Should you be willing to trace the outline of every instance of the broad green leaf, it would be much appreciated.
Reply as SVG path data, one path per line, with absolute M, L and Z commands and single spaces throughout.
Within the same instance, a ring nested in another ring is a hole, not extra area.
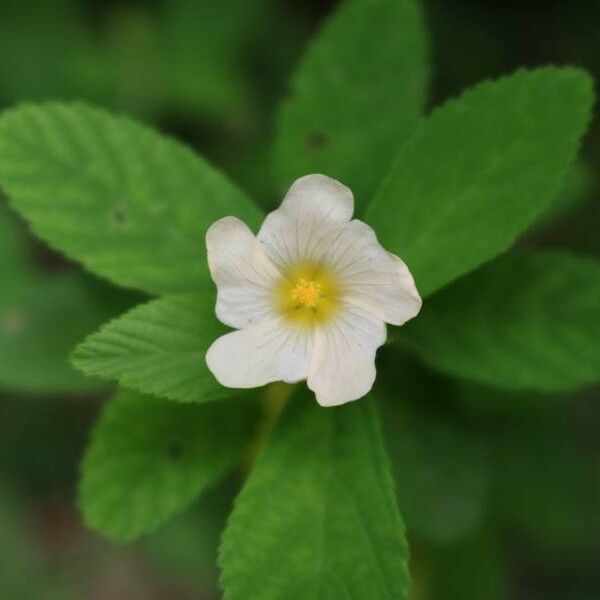
M 255 408 L 240 399 L 203 406 L 178 404 L 128 391 L 120 391 L 105 409 L 98 422 L 83 461 L 80 489 L 80 503 L 86 523 L 89 527 L 119 541 L 128 541 L 156 528 L 166 520 L 189 505 L 202 491 L 214 484 L 239 461 L 252 439 L 255 428 Z
M 530 71 L 523 70 L 499 80 L 481 84 L 439 108 L 423 123 L 402 148 L 391 170 L 367 211 L 367 219 L 377 232 L 381 242 L 387 249 L 403 258 L 410 267 L 422 296 L 426 296 L 509 248 L 520 233 L 533 223 L 559 191 L 565 174 L 578 149 L 580 139 L 588 124 L 593 99 L 592 82 L 586 73 L 578 69 L 549 67 Z
M 216 338 L 226 332 L 227 328 L 219 323 L 214 314 L 214 298 L 210 293 L 180 296 L 168 296 L 137 307 L 121 317 L 109 323 L 88 338 L 76 348 L 72 356 L 73 365 L 87 375 L 116 380 L 123 386 L 174 400 L 186 402 L 201 402 L 232 395 L 232 390 L 221 387 L 207 368 L 205 358 L 206 350 Z
M 84 377 L 69 365 L 67 358 L 74 346 L 86 335 L 129 306 L 130 296 L 75 272 L 45 273 L 38 268 L 16 220 L 0 204 L 0 387 L 15 392 L 30 394 L 52 394 L 64 392 L 83 392 L 99 387 L 98 383 Z
M 325 409 L 318 406 L 312 397 L 295 396 L 274 431 L 236 502 L 223 538 L 220 556 L 223 586 L 226 600 L 257 598 L 264 600 L 296 598 L 324 600 L 346 598 L 406 599 L 408 591 L 407 550 L 403 526 L 393 493 L 393 487 L 374 403 L 369 398 L 341 408 Z
M 260 222 L 260 211 L 221 175 L 184 146 L 126 118 L 113 116 L 101 110 L 78 104 L 49 103 L 37 105 L 24 105 L 4 113 L 0 118 L 0 185 L 8 193 L 13 205 L 30 223 L 35 233 L 51 245 L 84 264 L 88 269 L 121 285 L 139 288 L 152 293 L 177 293 L 205 289 L 209 280 L 204 244 L 204 232 L 215 220 L 226 215 L 238 216 L 252 226 Z
M 488 499 L 489 481 L 489 468 L 486 453 L 476 435 L 464 420 L 447 410 L 455 399 L 455 392 L 449 382 L 407 366 L 405 361 L 399 366 L 397 356 L 388 356 L 390 372 L 378 367 L 380 380 L 373 394 L 381 401 L 384 429 L 400 507 L 409 535 L 436 544 L 450 544 L 466 537 L 479 527 L 484 516 Z M 385 382 L 392 385 L 386 389 Z
M 600 380 L 600 263 L 596 260 L 577 257 L 557 252 L 509 254 L 459 282 L 425 303 L 421 316 L 403 329 L 401 334 L 415 351 L 430 365 L 451 374 L 511 389 L 565 390 Z
M 350 0 L 343 3 L 336 13 L 326 24 L 308 50 L 292 82 L 292 94 L 281 110 L 276 144 L 276 166 L 282 187 L 288 187 L 294 179 L 309 173 L 320 172 L 339 179 L 352 188 L 359 209 L 366 206 L 380 180 L 390 167 L 394 156 L 423 113 L 428 75 L 425 34 L 418 4 L 412 0 Z

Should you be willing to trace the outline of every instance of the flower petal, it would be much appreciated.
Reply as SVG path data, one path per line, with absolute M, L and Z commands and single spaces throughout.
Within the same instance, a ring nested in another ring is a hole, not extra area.
M 384 323 L 359 307 L 343 306 L 339 315 L 328 324 L 315 330 L 315 339 L 308 377 L 308 387 L 315 392 L 318 403 L 323 406 L 335 406 L 361 398 L 370 391 L 376 376 L 375 363 L 376 350 L 386 341 L 386 327 Z
M 324 254 L 320 257 L 339 277 L 344 290 L 344 298 L 347 302 L 363 308 L 382 320 L 394 325 L 401 325 L 418 314 L 422 305 L 422 301 L 415 285 L 413 278 L 406 265 L 401 259 L 385 250 L 379 243 L 374 230 L 362 221 L 355 220 L 345 225 L 341 233 L 327 245 Z
M 340 182 L 325 175 L 319 174 L 311 174 L 298 179 L 291 186 L 282 203 L 281 207 L 297 218 L 304 218 L 307 214 L 320 221 L 342 223 L 351 220 L 354 208 L 354 199 L 351 190 Z
M 258 238 L 266 247 L 272 257 L 279 265 L 284 266 L 308 259 L 315 246 L 326 236 L 337 230 L 351 219 L 354 205 L 354 200 L 351 190 L 336 180 L 320 174 L 313 174 L 298 179 L 291 187 L 279 208 L 268 215 L 259 231 Z
M 243 222 L 233 217 L 225 217 L 214 223 L 207 232 L 206 239 L 209 269 L 217 288 L 216 314 L 220 321 L 235 328 L 244 328 L 273 314 L 273 291 L 276 281 L 280 276 L 278 270 L 265 251 L 263 246 Z
M 280 380 L 291 383 L 307 378 L 309 359 L 313 345 L 312 331 L 290 326 L 279 317 L 273 317 L 248 328 L 232 332 L 217 339 L 209 348 L 206 355 L 207 365 L 218 381 L 224 386 L 234 388 L 246 388 L 259 387 L 268 383 Z

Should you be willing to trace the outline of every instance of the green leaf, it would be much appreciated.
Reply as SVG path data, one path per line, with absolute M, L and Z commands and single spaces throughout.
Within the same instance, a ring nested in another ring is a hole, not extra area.
M 425 304 L 421 316 L 400 332 L 412 347 L 428 364 L 447 373 L 511 389 L 565 390 L 600 380 L 600 263 L 596 260 L 577 257 L 557 252 L 540 252 L 508 255 L 455 284 Z
M 175 404 L 165 400 L 121 390 L 105 409 L 93 433 L 91 443 L 83 460 L 80 490 L 80 503 L 87 526 L 119 541 L 128 541 L 156 528 L 171 516 L 187 507 L 202 491 L 216 483 L 226 472 L 234 467 L 251 441 L 255 428 L 255 411 L 252 405 L 237 400 L 204 406 Z
M 394 499 L 393 487 L 374 403 L 369 398 L 341 408 L 321 409 L 311 397 L 296 396 L 273 431 L 272 436 L 238 498 L 224 534 L 220 556 L 223 586 L 226 600 L 257 598 L 264 600 L 295 598 L 311 599 L 370 598 L 406 599 L 408 591 L 407 550 L 402 522 Z
M 237 216 L 251 225 L 257 225 L 262 217 L 260 211 L 222 176 L 184 146 L 126 118 L 112 116 L 104 111 L 79 104 L 48 103 L 22 106 L 4 113 L 0 120 L 0 184 L 10 197 L 13 205 L 29 222 L 36 233 L 51 245 L 77 260 L 96 273 L 122 285 L 136 287 L 152 293 L 177 293 L 205 289 L 210 280 L 205 256 L 204 232 L 216 219 L 228 215 Z
M 73 365 L 87 375 L 116 380 L 123 386 L 174 400 L 186 402 L 203 402 L 231 395 L 232 391 L 221 386 L 209 371 L 205 359 L 206 350 L 215 339 L 226 332 L 227 328 L 218 322 L 214 314 L 214 297 L 210 294 L 196 294 L 181 296 L 168 296 L 137 307 L 121 317 L 109 323 L 88 338 L 74 350 L 72 357 Z
M 17 223 L 0 204 L 0 387 L 13 392 L 37 395 L 88 391 L 99 387 L 98 383 L 82 376 L 69 365 L 67 358 L 72 349 L 83 337 L 129 306 L 132 299 L 131 295 L 110 288 L 76 272 L 43 273 L 34 262 L 32 253 Z
M 359 209 L 366 206 L 382 176 L 389 170 L 394 156 L 423 113 L 428 75 L 425 34 L 418 4 L 412 0 L 351 0 L 344 3 L 327 23 L 308 50 L 292 82 L 292 96 L 282 107 L 276 143 L 276 166 L 282 187 L 288 187 L 293 180 L 308 173 L 321 172 L 339 179 L 353 189 Z
M 563 178 L 578 149 L 580 139 L 588 124 L 593 99 L 592 82 L 586 73 L 578 69 L 549 67 L 530 71 L 521 71 L 496 81 L 481 84 L 438 109 L 418 129 L 402 148 L 390 172 L 367 211 L 367 219 L 377 232 L 381 242 L 387 249 L 403 258 L 410 267 L 422 296 L 426 296 L 510 247 L 518 235 L 531 225 L 560 190 Z

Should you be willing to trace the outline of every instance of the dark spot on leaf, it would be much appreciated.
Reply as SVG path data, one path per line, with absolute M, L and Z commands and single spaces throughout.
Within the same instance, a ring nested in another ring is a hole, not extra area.
M 110 220 L 115 224 L 122 227 L 122 226 L 126 225 L 128 220 L 125 208 L 122 204 L 116 204 L 112 209 L 109 214 Z
M 322 149 L 328 145 L 329 141 L 326 135 L 321 133 L 315 132 L 310 135 L 308 139 L 308 144 L 309 148 L 316 150 Z
M 167 457 L 172 461 L 178 461 L 182 457 L 184 449 L 183 443 L 179 440 L 176 439 L 171 441 L 168 445 L 167 450 Z

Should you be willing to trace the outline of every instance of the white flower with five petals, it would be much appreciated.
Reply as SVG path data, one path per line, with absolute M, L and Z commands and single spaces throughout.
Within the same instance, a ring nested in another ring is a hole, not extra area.
M 375 352 L 386 340 L 386 323 L 401 325 L 418 314 L 422 303 L 409 270 L 403 261 L 381 247 L 373 230 L 361 220 L 352 220 L 354 199 L 351 190 L 334 179 L 316 174 L 298 179 L 291 187 L 279 208 L 267 216 L 257 236 L 241 221 L 233 217 L 225 217 L 212 225 L 206 235 L 209 268 L 217 289 L 216 316 L 225 324 L 238 329 L 217 339 L 207 351 L 206 360 L 210 370 L 222 385 L 234 388 L 258 387 L 279 380 L 290 383 L 305 380 L 322 406 L 338 405 L 360 398 L 369 392 L 375 380 Z

